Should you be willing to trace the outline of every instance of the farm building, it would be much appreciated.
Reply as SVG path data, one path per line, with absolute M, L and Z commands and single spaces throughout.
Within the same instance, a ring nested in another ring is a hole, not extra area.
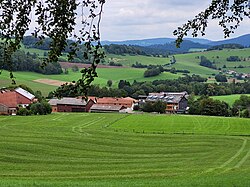
M 90 111 L 92 112 L 105 113 L 119 112 L 117 113 L 122 112 L 126 112 L 127 107 L 126 107 L 119 105 L 107 105 L 95 104 L 91 107 Z
M 21 105 L 22 107 L 26 107 L 30 104 L 36 101 L 37 101 L 34 95 L 25 90 L 21 88 L 16 88 L 18 89 L 15 89 L 17 100 L 18 105 Z
M 35 96 L 25 90 L 21 88 L 18 88 L 14 90 L 2 89 L 0 92 L 0 114 L 13 115 L 15 115 L 17 111 L 18 107 L 23 106 L 21 107 L 26 107 L 30 104 L 36 101 Z
M 140 96 L 140 105 L 143 105 L 143 103 L 148 102 L 152 102 L 161 101 L 165 103 L 166 103 L 166 112 L 169 113 L 185 113 L 187 109 L 188 105 L 188 93 L 186 92 L 177 92 L 173 93 L 167 92 L 163 92 L 159 93 L 148 93 L 150 94 L 146 97 L 144 96 Z
M 138 101 L 132 98 L 128 97 L 124 98 L 106 97 L 99 98 L 90 96 L 89 98 L 90 98 L 95 101 L 95 106 L 94 104 L 91 108 L 91 112 L 122 112 L 131 113 L 133 110 L 134 105 L 138 103 Z
M 64 98 L 60 99 L 51 99 L 49 102 L 49 103 L 52 107 L 52 112 L 88 112 L 90 111 L 90 107 L 94 104 L 94 102 L 91 98 L 87 103 L 86 101 L 82 99 L 72 98 Z
M 123 98 L 107 97 L 98 98 L 96 97 L 88 97 L 94 100 L 96 104 L 100 105 L 113 106 L 124 106 L 124 107 L 133 109 L 133 107 L 137 102 L 138 104 L 138 101 L 134 99 L 129 97 Z

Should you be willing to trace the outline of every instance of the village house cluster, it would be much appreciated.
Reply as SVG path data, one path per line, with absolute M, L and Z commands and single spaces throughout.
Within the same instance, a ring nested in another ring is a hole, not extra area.
M 159 93 L 151 93 L 147 96 L 140 95 L 138 100 L 134 99 L 130 97 L 121 98 L 109 97 L 103 97 L 101 98 L 90 96 L 86 99 L 82 98 L 83 97 L 71 98 L 67 97 L 59 99 L 57 98 L 50 99 L 48 102 L 52 108 L 52 112 L 87 112 L 110 113 L 114 112 L 121 113 L 133 113 L 135 106 L 140 109 L 144 104 L 148 102 L 152 103 L 154 102 L 161 101 L 166 104 L 166 113 L 185 113 L 188 108 L 188 96 L 187 92 L 174 93 L 163 92 Z M 20 107 L 25 108 L 31 104 L 38 101 L 37 100 L 34 95 L 25 90 L 21 88 L 17 88 L 12 90 L 6 89 L 1 89 L 0 94 L 0 115 L 15 115 Z
M 111 112 L 119 112 L 130 113 L 132 112 L 134 107 L 138 102 L 138 101 L 134 99 L 129 97 L 123 98 L 119 98 L 105 97 L 101 98 L 93 97 L 89 96 L 91 97 L 88 97 L 87 101 L 81 97 L 75 98 L 50 99 L 49 103 L 52 107 L 52 112 L 100 112 L 104 113 Z
M 231 75 L 237 78 L 245 79 L 246 78 L 250 78 L 250 74 L 248 73 L 239 73 L 233 70 L 227 70 L 225 73 L 229 75 Z
M 52 107 L 52 112 L 89 112 L 108 113 L 112 112 L 127 113 L 133 113 L 134 107 L 137 106 L 137 108 L 142 108 L 145 103 L 149 102 L 153 103 L 154 102 L 161 101 L 166 104 L 166 113 L 185 113 L 188 109 L 188 93 L 186 92 L 173 93 L 165 92 L 159 93 L 151 93 L 147 96 L 143 95 L 139 96 L 139 100 L 136 100 L 130 97 L 123 98 L 103 97 L 101 98 L 89 96 L 87 101 L 80 97 L 76 98 L 72 98 L 52 99 L 49 102 Z

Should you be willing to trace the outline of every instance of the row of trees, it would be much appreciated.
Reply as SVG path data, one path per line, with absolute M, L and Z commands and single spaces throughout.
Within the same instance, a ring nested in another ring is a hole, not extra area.
M 249 111 L 250 107 L 250 97 L 246 96 L 247 95 L 242 95 L 239 99 L 235 101 L 232 107 L 229 106 L 226 102 L 210 98 L 207 96 L 203 96 L 197 99 L 194 98 L 194 96 L 190 96 L 189 99 L 189 114 L 198 115 L 220 116 L 236 116 L 243 117 L 247 118 L 250 117 Z
M 237 62 L 242 60 L 238 57 L 240 56 L 231 56 L 227 58 L 227 61 L 232 62 Z
M 156 76 L 162 73 L 164 70 L 162 70 L 162 69 L 158 67 L 153 67 L 155 68 L 148 68 L 144 73 L 144 77 L 151 77 Z
M 150 112 L 165 113 L 166 111 L 166 105 L 165 103 L 161 101 L 156 101 L 158 102 L 147 102 L 143 105 L 142 110 L 142 111 L 146 112 Z
M 139 45 L 138 47 L 136 46 L 120 45 L 114 44 L 110 44 L 112 45 L 105 45 L 104 48 L 107 53 L 121 55 L 129 54 L 130 55 L 146 55 L 146 53 L 139 48 Z
M 200 59 L 200 65 L 206 67 L 214 69 L 217 69 L 215 65 L 209 60 L 204 56 L 201 56 Z
M 116 97 L 123 97 L 130 96 L 136 98 L 140 95 L 146 95 L 152 92 L 163 92 L 161 91 L 170 92 L 179 92 L 186 91 L 189 93 L 193 93 L 196 95 L 201 95 L 216 96 L 220 95 L 243 94 L 250 94 L 250 80 L 243 83 L 204 83 L 208 79 L 203 78 L 198 75 L 193 75 L 191 76 L 187 75 L 174 80 L 156 80 L 152 82 L 139 82 L 135 81 L 131 83 L 125 80 L 120 80 L 118 85 L 118 89 L 112 88 L 101 87 L 97 85 L 92 85 L 89 90 L 89 95 L 101 97 L 107 96 Z M 68 88 L 61 90 L 63 92 L 63 96 L 76 96 L 81 95 L 81 93 L 72 91 L 70 88 L 71 85 L 68 85 Z
M 164 72 L 169 72 L 174 74 L 179 73 L 187 74 L 191 72 L 188 70 L 180 70 L 173 68 L 175 67 L 168 69 L 170 68 L 164 68 L 163 66 L 159 65 L 150 65 L 145 67 L 147 67 L 147 69 L 144 73 L 144 77 L 151 77 L 156 76 Z
M 231 49 L 242 49 L 245 47 L 239 44 L 221 44 L 223 45 L 219 45 L 213 46 L 207 49 L 207 51 L 216 50 Z
M 38 58 L 39 57 L 35 54 L 25 53 L 25 52 L 20 50 L 15 52 L 12 56 L 11 61 L 12 65 L 11 67 L 3 62 L 3 50 L 4 49 L 0 48 L 0 67 L 3 69 L 8 70 L 12 69 L 12 71 L 27 71 L 40 73 L 45 74 L 60 74 L 62 73 L 62 69 L 59 63 L 58 62 L 54 62 L 50 63 L 46 66 L 43 68 L 41 68 L 42 62 L 42 60 Z

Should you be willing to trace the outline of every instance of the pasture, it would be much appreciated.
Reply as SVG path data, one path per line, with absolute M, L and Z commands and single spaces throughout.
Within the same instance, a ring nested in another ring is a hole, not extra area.
M 63 113 L 44 116 L 31 116 L 27 117 L 9 116 L 0 116 L 0 186 L 131 186 L 249 186 L 250 168 L 250 119 L 245 119 L 191 116 L 159 115 L 95 114 L 81 113 L 75 114 Z
M 232 106 L 234 102 L 238 99 L 240 99 L 241 94 L 232 94 L 234 95 L 230 95 L 216 96 L 211 96 L 211 98 L 223 101 L 227 103 L 231 106 Z M 249 96 L 250 96 L 250 94 L 243 94 Z
M 221 69 L 225 64 L 227 68 L 222 69 L 234 70 L 237 72 L 248 73 L 250 70 L 250 62 L 249 57 L 250 48 L 244 49 L 236 49 L 213 51 L 209 51 L 199 52 L 184 54 L 179 54 L 175 55 L 176 63 L 166 68 L 171 68 L 173 67 L 179 70 L 190 70 L 190 75 L 197 74 L 203 77 L 214 77 L 214 75 L 219 73 L 219 70 L 215 70 L 205 67 L 200 66 L 198 56 L 206 56 L 210 61 L 214 61 L 216 66 Z M 171 58 L 152 57 L 136 55 L 138 56 L 123 55 L 125 56 L 108 54 L 107 57 L 107 61 L 112 61 L 123 64 L 126 67 L 122 68 L 98 68 L 98 78 L 95 79 L 94 84 L 98 84 L 101 86 L 106 86 L 108 80 L 113 80 L 113 87 L 117 87 L 119 80 L 126 80 L 132 82 L 135 80 L 138 81 L 148 81 L 170 79 L 176 79 L 181 76 L 184 76 L 181 73 L 177 74 L 172 74 L 168 72 L 165 72 L 157 76 L 146 78 L 143 76 L 145 69 L 139 69 L 129 67 L 133 64 L 137 62 L 148 65 L 150 64 L 157 65 L 164 65 L 169 63 Z M 77 72 L 73 72 L 69 68 L 69 74 L 53 75 L 44 75 L 31 72 L 15 72 L 14 75 L 17 79 L 17 84 L 25 84 L 30 87 L 35 91 L 38 90 L 42 91 L 43 95 L 46 96 L 51 91 L 55 90 L 56 86 L 49 85 L 36 82 L 33 80 L 42 79 L 49 79 L 68 82 L 75 80 L 78 80 L 81 75 Z M 5 87 L 10 85 L 11 81 L 7 72 L 4 70 L 0 76 L 0 87 Z M 227 62 L 226 58 L 230 56 L 238 56 L 243 59 L 243 57 L 247 61 L 235 62 Z M 22 48 L 27 52 L 33 53 L 34 52 L 41 56 L 42 56 L 45 51 L 31 48 Z M 240 65 L 244 66 L 244 68 L 234 68 L 237 67 Z
M 199 65 L 200 60 L 196 57 L 204 56 L 208 58 L 212 62 L 214 62 L 217 68 L 221 68 L 227 70 L 233 70 L 239 73 L 249 73 L 250 67 L 250 48 L 246 48 L 244 49 L 232 49 L 218 50 L 210 51 L 196 52 L 185 54 L 178 54 L 174 55 L 176 59 L 176 64 L 169 66 L 182 70 L 189 70 L 191 74 L 197 74 L 203 77 L 209 77 L 209 76 L 213 77 L 213 74 L 218 74 L 219 72 L 218 70 L 214 70 L 209 68 L 203 67 Z M 171 58 L 167 58 L 151 57 L 136 55 L 138 56 L 123 55 L 125 56 L 117 55 L 108 55 L 108 60 L 112 60 L 120 63 L 124 65 L 129 66 L 137 62 L 147 65 L 151 64 L 158 65 L 163 65 L 169 63 Z M 243 60 L 239 62 L 228 62 L 226 59 L 231 56 L 237 56 Z M 238 68 L 239 65 L 241 65 L 245 68 Z M 225 64 L 227 68 L 222 68 Z
M 125 68 L 97 68 L 98 76 L 93 83 L 102 86 L 107 86 L 107 81 L 112 79 L 113 83 L 113 87 L 117 88 L 118 84 L 120 80 L 126 80 L 131 82 L 131 84 L 134 80 L 141 81 L 152 81 L 158 79 L 158 80 L 171 79 L 177 79 L 180 75 L 176 74 L 172 74 L 168 72 L 165 72 L 160 75 L 153 77 L 144 78 L 143 74 L 144 74 L 145 69 Z M 50 91 L 53 91 L 58 87 L 50 85 L 36 82 L 36 80 L 41 79 L 49 79 L 67 82 L 70 82 L 74 80 L 78 80 L 81 76 L 80 72 L 74 72 L 69 69 L 69 74 L 51 75 L 46 75 L 30 72 L 14 72 L 14 76 L 16 77 L 16 81 L 17 85 L 22 84 L 26 85 L 35 91 L 40 90 L 44 96 L 47 96 Z M 11 84 L 11 80 L 7 71 L 3 71 L 0 77 L 0 88 L 9 86 Z

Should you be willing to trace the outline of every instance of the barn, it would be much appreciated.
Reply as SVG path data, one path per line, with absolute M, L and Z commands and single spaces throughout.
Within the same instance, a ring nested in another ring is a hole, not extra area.
M 87 103 L 85 100 L 81 99 L 65 97 L 66 98 L 58 99 L 51 99 L 49 102 L 49 103 L 52 107 L 52 112 L 89 112 L 90 108 L 94 103 L 94 101 L 93 100 L 89 100 Z
M 26 107 L 30 104 L 36 101 L 36 99 L 34 95 L 33 95 L 27 91 L 21 88 L 16 88 L 15 90 L 3 89 L 0 90 L 0 114 L 4 114 L 15 115 L 18 109 L 18 107 Z

